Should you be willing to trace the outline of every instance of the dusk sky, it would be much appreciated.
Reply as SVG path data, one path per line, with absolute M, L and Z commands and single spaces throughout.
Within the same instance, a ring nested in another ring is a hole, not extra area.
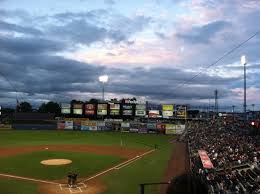
M 87 100 L 91 98 L 101 98 L 101 85 L 98 80 L 99 75 L 106 74 L 110 77 L 105 89 L 107 99 L 114 98 L 133 97 L 158 103 L 165 103 L 214 104 L 214 90 L 218 88 L 220 97 L 220 106 L 230 106 L 235 105 L 242 110 L 243 98 L 243 67 L 240 63 L 240 55 L 246 55 L 248 62 L 248 105 L 254 104 L 260 109 L 260 88 L 260 33 L 233 53 L 209 69 L 205 68 L 215 61 L 225 53 L 260 30 L 260 0 L 119 0 L 0 0 L 0 102 L 2 106 L 16 104 L 16 96 L 21 101 L 28 101 L 35 105 L 51 100 L 59 102 L 68 102 L 73 99 Z M 178 86 L 198 73 L 203 72 L 197 77 L 186 85 Z

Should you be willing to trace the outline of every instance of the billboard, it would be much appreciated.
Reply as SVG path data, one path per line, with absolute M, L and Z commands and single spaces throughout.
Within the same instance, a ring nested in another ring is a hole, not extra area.
M 187 116 L 187 107 L 184 105 L 180 105 L 176 106 L 176 116 L 180 118 L 186 118 Z
M 149 117 L 152 118 L 157 118 L 161 115 L 160 114 L 159 110 L 149 110 Z
M 198 150 L 198 153 L 200 157 L 202 164 L 205 169 L 210 169 L 214 168 L 214 167 L 208 155 L 207 156 L 207 152 L 204 150 Z
M 125 116 L 132 116 L 133 114 L 133 105 L 131 104 L 124 104 L 122 105 L 123 113 L 121 113 Z
M 94 104 L 85 104 L 85 115 L 95 115 L 96 105 Z
M 57 124 L 57 129 L 61 130 L 65 129 L 65 121 L 59 121 Z
M 166 104 L 162 105 L 162 114 L 163 118 L 168 118 L 173 116 L 174 106 L 169 104 Z
M 62 105 L 61 103 L 61 113 L 64 114 L 70 114 L 71 112 L 71 106 L 72 105 L 63 103 Z
M 137 104 L 136 107 L 135 116 L 146 116 L 146 104 Z
M 73 121 L 65 121 L 65 128 L 63 129 L 72 130 L 73 130 Z
M 82 108 L 83 110 L 83 104 L 73 104 L 73 114 L 80 115 L 82 115 L 83 111 Z
M 176 125 L 174 124 L 166 124 L 165 127 L 165 134 L 176 134 Z
M 97 115 L 98 115 L 102 116 L 107 115 L 107 106 L 109 105 L 105 104 L 98 104 L 97 111 Z
M 120 115 L 120 104 L 110 104 L 110 115 Z
M 90 131 L 97 131 L 97 122 L 95 121 L 82 121 L 81 124 L 81 130 Z

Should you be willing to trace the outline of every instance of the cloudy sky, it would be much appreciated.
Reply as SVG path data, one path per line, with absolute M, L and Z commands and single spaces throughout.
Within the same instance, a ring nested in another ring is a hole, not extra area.
M 16 99 L 29 101 L 35 105 L 50 100 L 65 102 L 74 98 L 84 100 L 101 97 L 101 85 L 98 81 L 99 75 L 109 74 L 109 81 L 105 88 L 106 92 L 106 98 L 134 97 L 160 103 L 179 103 L 202 104 L 214 103 L 214 90 L 218 88 L 220 97 L 219 105 L 242 107 L 243 87 L 243 68 L 240 64 L 240 55 L 246 55 L 248 59 L 248 105 L 255 104 L 260 109 L 260 88 L 260 33 L 243 46 L 209 69 L 205 68 L 224 54 L 259 30 L 260 0 L 130 0 L 38 0 L 0 0 L 0 104 L 5 105 L 16 104 Z M 186 82 L 199 73 L 202 73 L 191 81 Z

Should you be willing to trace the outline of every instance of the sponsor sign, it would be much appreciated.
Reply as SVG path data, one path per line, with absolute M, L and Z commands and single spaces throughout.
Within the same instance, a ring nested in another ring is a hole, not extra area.
M 126 116 L 132 116 L 132 110 L 123 110 L 123 115 Z
M 162 105 L 162 112 L 163 118 L 168 118 L 173 116 L 173 114 L 174 106 L 172 105 Z
M 85 130 L 96 131 L 97 129 L 97 122 L 95 121 L 81 121 L 81 130 Z
M 110 104 L 110 115 L 120 115 L 120 104 Z
M 130 128 L 130 123 L 128 122 L 122 122 L 121 124 L 121 128 Z
M 117 110 L 113 109 L 111 110 L 110 111 L 110 115 L 115 115 L 113 116 L 117 115 L 120 115 L 120 110 Z
M 176 125 L 174 124 L 165 124 L 165 129 L 174 129 L 175 130 L 176 129 Z
M 101 131 L 105 131 L 106 129 L 106 127 L 105 122 L 101 121 L 100 121 L 98 122 L 97 123 L 97 130 Z
M 120 104 L 110 104 L 110 109 L 113 110 L 120 110 Z
M 85 115 L 95 115 L 96 105 L 94 104 L 85 104 Z
M 174 107 L 173 105 L 168 105 L 164 104 L 166 105 L 162 105 L 162 110 L 165 111 L 172 111 L 173 113 Z
M 137 104 L 136 106 L 136 110 L 146 110 L 146 104 Z
M 138 133 L 148 133 L 148 129 L 146 128 L 140 128 L 139 130 L 138 128 Z
M 82 109 L 73 109 L 73 114 L 80 115 L 82 115 L 83 112 Z
M 83 104 L 73 104 L 73 114 L 80 115 L 82 115 L 83 112 L 82 107 L 83 109 Z
M 198 153 L 200 157 L 203 167 L 207 169 L 210 169 L 214 168 L 214 167 L 209 157 L 208 156 L 206 151 L 204 150 L 198 150 Z
M 185 129 L 185 125 L 176 125 L 176 134 L 182 134 L 183 133 Z
M 107 104 L 98 104 L 97 115 L 98 115 L 102 116 L 107 115 Z
M 162 123 L 157 123 L 157 125 L 156 126 L 158 131 L 162 133 L 166 132 L 165 131 L 166 125 Z
M 77 120 L 73 122 L 73 129 L 76 130 L 80 130 L 81 128 L 81 121 L 79 120 Z
M 70 114 L 71 112 L 71 110 L 66 108 L 62 108 L 61 111 L 62 114 Z
M 57 129 L 58 129 L 62 130 L 65 129 L 65 121 L 59 121 L 57 124 Z
M 159 110 L 149 110 L 149 117 L 152 118 L 158 118 L 160 115 Z
M 9 124 L 0 124 L 0 129 L 11 129 L 13 127 Z
M 186 118 L 187 116 L 187 107 L 183 105 L 180 105 L 176 106 L 176 116 L 180 118 Z
M 130 104 L 123 104 L 122 107 L 124 110 L 132 110 L 133 106 Z
M 71 106 L 72 105 L 63 103 L 62 105 L 61 103 L 61 113 L 64 114 L 70 114 L 71 112 Z
M 138 132 L 139 130 L 140 124 L 138 123 L 132 122 L 130 123 L 130 127 L 129 131 L 132 132 Z
M 65 121 L 65 128 L 63 129 L 69 130 L 73 130 L 73 121 Z
M 146 110 L 136 110 L 135 112 L 135 116 L 146 116 Z
M 170 135 L 176 134 L 176 129 L 166 129 L 165 132 L 165 134 Z
M 97 110 L 97 115 L 107 115 L 107 110 Z
M 112 126 L 113 128 L 112 123 L 112 122 L 105 122 L 105 130 L 112 130 Z

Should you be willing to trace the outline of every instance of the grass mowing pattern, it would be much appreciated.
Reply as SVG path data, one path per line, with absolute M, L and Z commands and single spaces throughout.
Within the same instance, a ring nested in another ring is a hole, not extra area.
M 164 173 L 169 160 L 170 154 L 172 151 L 172 146 L 168 146 L 157 150 L 151 154 L 146 156 L 141 159 L 118 171 L 107 175 L 101 178 L 107 185 L 108 189 L 104 194 L 115 194 L 119 193 L 130 194 L 139 194 L 140 192 L 139 184 L 142 183 L 161 182 Z M 151 194 L 156 194 L 158 190 L 158 186 L 151 186 L 150 188 L 146 187 L 146 193 Z
M 46 180 L 51 180 L 62 179 L 66 178 L 67 173 L 71 171 L 76 172 L 82 177 L 87 177 L 92 175 L 98 172 L 108 168 L 125 160 L 116 156 L 100 155 L 87 153 L 67 152 L 40 151 L 30 153 L 22 154 L 6 158 L 1 158 L 0 163 L 0 172 L 15 175 Z M 47 159 L 68 159 L 73 160 L 71 164 L 56 166 L 47 166 L 39 163 L 42 161 Z
M 122 139 L 123 146 L 135 148 L 152 148 L 156 143 L 160 149 L 153 153 L 135 162 L 128 166 L 117 171 L 114 171 L 104 176 L 100 177 L 102 181 L 106 184 L 108 189 L 104 194 L 139 194 L 139 184 L 146 182 L 159 182 L 162 180 L 163 174 L 167 166 L 172 150 L 172 145 L 168 141 L 174 137 L 170 136 L 151 134 L 141 134 L 113 132 L 74 132 L 66 131 L 68 132 L 50 131 L 0 131 L 0 147 L 44 145 L 56 145 L 61 144 L 74 145 L 78 144 L 95 145 L 120 146 Z M 23 194 L 19 182 L 19 184 L 15 193 Z M 38 194 L 38 193 L 28 188 L 28 192 L 25 194 Z M 6 186 L 0 182 L 0 191 Z M 155 189 L 148 193 L 151 194 L 156 194 Z M 29 183 L 24 186 L 27 187 L 33 187 Z M 13 191 L 15 188 L 11 188 Z M 5 192 L 6 194 L 10 193 Z

